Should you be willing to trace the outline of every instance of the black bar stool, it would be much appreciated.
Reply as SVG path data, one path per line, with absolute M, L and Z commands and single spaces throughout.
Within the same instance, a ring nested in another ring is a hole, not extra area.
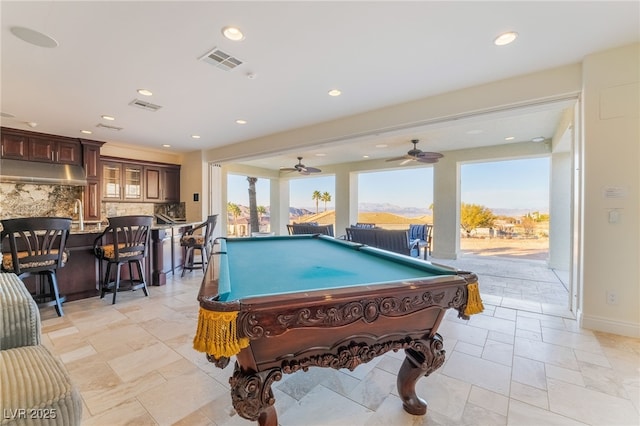
M 32 295 L 38 306 L 55 306 L 58 316 L 63 316 L 62 303 L 66 300 L 65 296 L 59 294 L 56 272 L 58 268 L 64 267 L 69 255 L 65 248 L 67 239 L 71 225 L 72 218 L 40 217 L 7 219 L 1 221 L 3 228 L 1 241 L 8 235 L 10 252 L 2 254 L 2 270 L 6 272 L 12 272 L 21 278 L 32 276 L 42 277 L 36 282 L 35 291 Z
M 218 214 L 208 216 L 207 220 L 201 224 L 185 232 L 181 240 L 181 246 L 185 248 L 183 267 L 181 275 L 183 277 L 186 270 L 202 269 L 205 272 L 213 243 L 213 234 L 217 221 Z M 200 252 L 200 263 L 194 260 L 195 249 Z M 202 233 L 196 233 L 196 231 L 203 229 Z
M 142 262 L 147 257 L 153 216 L 132 215 L 109 218 L 109 225 L 94 242 L 94 254 L 102 261 L 106 261 L 107 265 L 104 280 L 100 283 L 101 291 L 100 298 L 104 298 L 105 292 L 113 292 L 112 304 L 116 303 L 116 295 L 119 290 L 133 290 L 142 289 L 145 296 L 149 296 Z M 129 280 L 130 286 L 121 288 L 121 266 L 128 264 Z M 133 268 L 135 264 L 138 279 L 134 278 Z M 115 278 L 111 279 L 112 269 L 115 269 Z

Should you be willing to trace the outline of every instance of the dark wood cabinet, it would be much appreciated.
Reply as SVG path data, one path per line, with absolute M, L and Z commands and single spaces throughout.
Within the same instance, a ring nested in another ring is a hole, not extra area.
M 29 140 L 29 161 L 46 162 L 79 165 L 81 164 L 81 146 L 77 140 L 66 140 L 49 137 L 31 137 Z
M 114 161 L 102 161 L 102 196 L 103 200 L 116 201 L 143 201 L 143 165 Z
M 25 135 L 19 135 L 8 133 L 3 128 L 1 138 L 1 157 L 7 159 L 28 160 L 28 137 Z
M 100 159 L 100 150 L 104 142 L 93 141 L 89 140 L 81 140 L 82 150 L 83 164 L 87 180 L 87 184 L 84 193 L 84 217 L 86 221 L 96 221 L 101 220 L 101 185 L 100 178 L 101 174 Z
M 145 166 L 144 170 L 145 186 L 145 195 L 144 197 L 146 201 L 161 202 L 180 202 L 180 166 Z
M 81 156 L 80 145 L 76 142 L 65 141 L 48 138 L 29 138 L 29 160 L 32 161 L 79 165 Z
M 152 230 L 151 241 L 152 252 L 151 259 L 151 285 L 159 286 L 166 284 L 166 276 L 170 273 L 174 274 L 178 271 L 182 269 L 184 248 L 180 245 L 180 241 L 186 230 L 191 229 L 193 225 L 182 225 L 170 226 L 165 228 Z
M 145 166 L 144 170 L 145 184 L 145 194 L 144 198 L 148 201 L 160 202 L 162 199 L 161 190 L 162 192 L 161 175 L 161 168 L 154 166 Z
M 180 202 L 180 167 L 178 166 L 176 167 L 167 167 L 163 169 L 163 183 L 164 187 L 162 192 L 165 202 Z
M 88 140 L 81 140 L 81 144 L 83 149 L 83 164 L 87 179 L 100 179 L 100 153 L 101 147 L 105 142 L 92 141 Z
M 82 155 L 82 151 L 80 143 L 78 139 L 64 137 L 60 136 L 43 134 L 14 129 L 2 128 L 2 158 L 24 160 L 28 161 L 81 165 Z
M 106 201 L 142 201 L 158 203 L 180 202 L 180 166 L 176 165 L 157 163 L 150 163 L 134 160 L 130 160 L 111 157 L 102 157 L 101 163 L 102 167 L 102 199 Z

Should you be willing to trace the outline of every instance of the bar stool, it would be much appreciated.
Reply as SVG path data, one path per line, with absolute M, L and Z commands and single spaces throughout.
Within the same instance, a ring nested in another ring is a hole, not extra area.
M 19 278 L 31 276 L 39 277 L 36 282 L 35 289 L 32 295 L 39 307 L 46 306 L 55 306 L 58 316 L 63 316 L 62 303 L 66 300 L 65 296 L 59 294 L 56 272 L 57 268 L 62 268 L 66 264 L 69 254 L 65 249 L 67 239 L 71 225 L 72 218 L 42 217 L 7 219 L 1 221 L 3 228 L 1 240 L 8 236 L 10 252 L 2 254 L 2 271 L 15 273 Z
M 94 253 L 99 260 L 107 262 L 106 272 L 100 284 L 100 298 L 104 298 L 106 292 L 113 292 L 112 304 L 116 303 L 116 295 L 119 290 L 135 290 L 142 289 L 145 296 L 149 296 L 142 264 L 143 260 L 147 257 L 150 238 L 150 232 L 153 220 L 153 216 L 132 215 L 109 218 L 109 225 L 94 241 Z M 129 286 L 121 288 L 121 266 L 128 264 L 129 280 Z M 138 279 L 134 278 L 133 268 L 135 264 Z M 112 269 L 115 269 L 115 278 L 111 280 Z
M 181 246 L 185 248 L 183 267 L 181 275 L 183 277 L 186 270 L 202 269 L 205 272 L 213 242 L 213 234 L 217 221 L 218 214 L 208 216 L 207 220 L 201 224 L 185 232 L 181 240 Z M 194 261 L 194 253 L 197 249 L 200 253 L 200 262 Z M 201 234 L 195 234 L 199 229 L 204 229 Z

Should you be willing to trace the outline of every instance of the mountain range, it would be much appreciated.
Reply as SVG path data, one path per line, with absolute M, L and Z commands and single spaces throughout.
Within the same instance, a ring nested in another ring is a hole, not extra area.
M 398 206 L 390 203 L 359 203 L 358 207 L 360 212 L 374 213 L 377 212 L 384 212 L 407 217 L 415 217 L 432 214 L 431 210 L 427 208 Z M 501 216 L 518 217 L 536 211 L 543 213 L 548 213 L 548 209 L 537 209 L 533 208 L 529 209 L 515 208 L 490 208 L 495 215 Z M 316 210 L 315 206 L 310 207 L 290 207 L 289 212 L 290 216 L 296 216 L 296 217 L 315 214 Z M 240 205 L 242 216 L 249 216 L 248 207 Z M 324 207 L 320 206 L 317 212 L 324 212 Z M 265 206 L 268 213 L 270 211 L 269 206 Z

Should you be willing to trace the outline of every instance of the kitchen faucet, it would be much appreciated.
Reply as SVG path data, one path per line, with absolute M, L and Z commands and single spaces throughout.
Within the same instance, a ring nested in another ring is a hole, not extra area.
M 84 210 L 82 201 L 79 199 L 75 199 L 74 204 L 74 213 L 78 214 L 79 226 L 79 230 L 84 230 Z

